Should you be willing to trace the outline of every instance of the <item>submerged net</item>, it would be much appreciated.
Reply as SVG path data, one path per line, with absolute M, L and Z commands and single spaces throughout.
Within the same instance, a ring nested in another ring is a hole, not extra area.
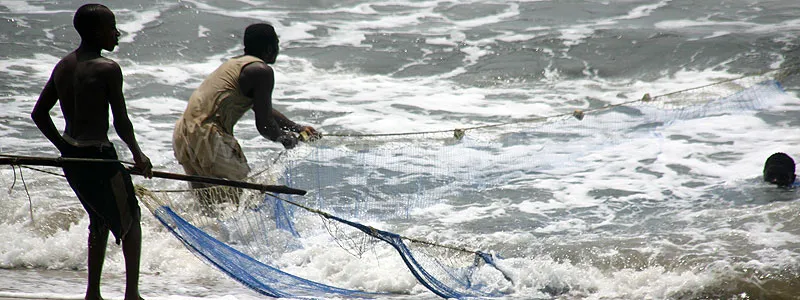
M 572 167 L 580 167 L 580 160 L 592 151 L 636 138 L 657 136 L 659 128 L 684 120 L 737 113 L 752 113 L 769 106 L 785 95 L 778 82 L 761 76 L 752 76 L 710 86 L 618 104 L 572 111 L 557 116 L 539 117 L 507 123 L 438 131 L 376 135 L 334 134 L 286 154 L 279 155 L 270 169 L 255 174 L 251 181 L 283 184 L 310 191 L 305 197 L 280 196 L 225 188 L 211 188 L 201 192 L 140 190 L 140 196 L 150 211 L 195 254 L 249 288 L 271 297 L 379 297 L 387 293 L 353 285 L 349 288 L 335 287 L 330 279 L 304 272 L 304 264 L 288 265 L 282 262 L 293 254 L 309 249 L 347 252 L 353 260 L 342 262 L 343 273 L 356 277 L 362 272 L 383 268 L 389 274 L 402 268 L 427 289 L 444 298 L 499 297 L 513 290 L 513 276 L 503 269 L 501 259 L 488 250 L 448 244 L 444 235 L 432 234 L 424 238 L 396 234 L 414 228 L 414 213 L 438 204 L 458 205 L 494 199 L 497 193 L 536 193 L 531 189 L 520 188 L 538 172 L 564 172 Z M 475 238 L 463 242 L 478 246 L 481 241 Z M 538 145 L 534 153 L 530 152 L 530 145 Z M 198 201 L 197 197 L 207 197 L 211 201 Z M 470 232 L 482 231 L 471 227 Z
M 140 188 L 138 192 L 142 201 L 158 220 L 177 237 L 190 250 L 205 261 L 246 286 L 262 294 L 274 297 L 325 297 L 342 296 L 364 298 L 372 298 L 387 294 L 383 292 L 340 288 L 294 275 L 275 267 L 282 256 L 306 247 L 336 248 L 354 257 L 362 267 L 357 269 L 365 271 L 375 268 L 386 268 L 388 274 L 405 266 L 421 284 L 441 297 L 452 298 L 492 297 L 503 295 L 481 284 L 486 275 L 503 281 L 509 278 L 494 265 L 494 257 L 482 252 L 436 244 L 428 241 L 409 238 L 370 226 L 338 217 L 300 204 L 286 198 L 247 192 L 239 197 L 240 204 L 222 203 L 214 205 L 214 211 L 210 212 L 196 204 L 192 195 L 175 196 L 175 191 L 153 192 Z M 211 188 L 206 193 L 217 194 L 222 198 L 231 196 L 232 190 Z M 311 242 L 303 240 L 316 237 L 325 237 L 320 241 Z

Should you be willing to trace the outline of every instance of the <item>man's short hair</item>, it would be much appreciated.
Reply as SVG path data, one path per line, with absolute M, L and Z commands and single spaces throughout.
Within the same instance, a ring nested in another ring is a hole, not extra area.
M 778 152 L 771 155 L 766 161 L 764 166 L 763 175 L 764 181 L 782 186 L 789 186 L 793 184 L 796 178 L 795 171 L 795 162 L 790 156 L 782 152 Z
M 93 4 L 86 4 L 80 7 L 76 12 L 73 19 L 73 24 L 79 35 L 83 38 L 88 37 L 88 34 L 102 22 L 107 21 L 109 17 L 109 12 L 111 12 L 109 8 L 101 4 L 91 3 Z
M 243 42 L 244 44 L 244 51 L 246 54 L 259 55 L 265 51 L 274 49 L 277 50 L 279 40 L 273 26 L 266 23 L 256 23 L 248 26 L 245 30 Z

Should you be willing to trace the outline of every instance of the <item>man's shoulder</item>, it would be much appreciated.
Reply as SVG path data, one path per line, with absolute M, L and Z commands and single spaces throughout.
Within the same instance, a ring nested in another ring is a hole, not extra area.
M 99 57 L 92 60 L 91 61 L 92 66 L 95 68 L 103 70 L 121 70 L 119 64 L 115 61 L 111 59 L 104 57 Z
M 84 62 L 86 67 L 85 71 L 91 73 L 101 76 L 109 76 L 111 79 L 122 75 L 121 68 L 118 63 L 111 59 L 103 57 L 99 57 Z
M 272 67 L 262 61 L 253 61 L 245 64 L 242 68 L 242 72 L 248 75 L 255 75 L 259 76 L 270 75 L 274 73 Z
M 77 63 L 77 58 L 75 52 L 72 52 L 61 58 L 55 66 L 54 69 L 56 71 L 66 69 L 70 69 L 74 68 Z

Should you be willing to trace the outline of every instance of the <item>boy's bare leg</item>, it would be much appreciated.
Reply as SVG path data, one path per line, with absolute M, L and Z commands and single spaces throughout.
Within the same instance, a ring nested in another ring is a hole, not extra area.
M 141 256 L 141 241 L 142 237 L 141 230 L 141 225 L 137 220 L 131 227 L 125 238 L 122 242 L 122 247 L 125 261 L 126 275 L 126 281 L 125 300 L 140 300 L 139 287 L 140 260 Z
M 101 276 L 106 252 L 107 242 L 110 231 L 104 228 L 98 230 L 90 229 L 88 241 L 88 283 L 85 298 L 87 300 L 102 300 L 100 289 Z

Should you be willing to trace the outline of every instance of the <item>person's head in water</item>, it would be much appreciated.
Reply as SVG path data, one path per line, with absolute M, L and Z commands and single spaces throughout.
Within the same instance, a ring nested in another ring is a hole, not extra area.
M 118 41 L 120 34 L 116 27 L 115 17 L 109 8 L 101 4 L 85 4 L 78 9 L 75 14 L 73 20 L 73 25 L 80 36 L 84 45 L 99 47 L 104 50 L 111 51 L 118 45 Z
M 796 177 L 795 172 L 795 162 L 791 157 L 784 153 L 779 152 L 771 155 L 766 161 L 764 166 L 763 175 L 764 181 L 783 187 L 790 186 L 794 183 Z
M 250 55 L 258 57 L 262 59 L 267 63 L 274 63 L 279 51 L 279 40 L 273 26 L 265 23 L 250 24 L 245 30 L 244 37 L 244 51 L 246 55 Z

